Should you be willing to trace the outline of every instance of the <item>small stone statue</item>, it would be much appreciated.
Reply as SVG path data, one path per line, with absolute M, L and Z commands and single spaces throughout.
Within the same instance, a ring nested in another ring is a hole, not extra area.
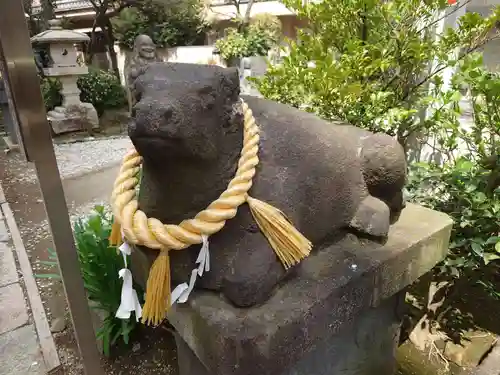
M 147 35 L 142 34 L 136 37 L 134 44 L 133 54 L 131 59 L 125 70 L 126 81 L 128 89 L 128 94 L 129 108 L 130 110 L 134 103 L 134 98 L 130 94 L 130 85 L 137 77 L 141 68 L 152 62 L 161 61 L 157 54 L 156 46 L 151 38 Z
M 332 123 L 292 107 L 255 97 L 242 97 L 252 110 L 260 131 L 259 162 L 250 193 L 284 212 L 297 229 L 314 244 L 313 251 L 318 251 L 349 233 L 355 233 L 374 239 L 387 237 L 391 221 L 396 220 L 404 205 L 402 192 L 406 178 L 406 164 L 403 149 L 393 138 L 383 134 L 376 134 L 339 122 Z M 152 63 L 130 74 L 132 92 L 137 101 L 133 108 L 129 134 L 136 149 L 144 159 L 138 206 L 146 215 L 166 223 L 177 224 L 203 210 L 223 192 L 234 175 L 242 148 L 243 124 L 238 71 L 234 68 L 190 64 Z M 210 270 L 197 282 L 196 287 L 220 292 L 237 306 L 251 306 L 266 301 L 275 287 L 294 272 L 294 268 L 286 271 L 255 223 L 248 207 L 241 205 L 236 216 L 226 222 L 225 227 L 210 238 L 211 257 Z M 172 285 L 186 281 L 195 263 L 199 248 L 192 247 L 185 250 L 171 252 Z M 134 276 L 143 286 L 148 271 L 159 251 L 142 248 L 134 253 Z M 297 268 L 308 262 L 307 257 Z

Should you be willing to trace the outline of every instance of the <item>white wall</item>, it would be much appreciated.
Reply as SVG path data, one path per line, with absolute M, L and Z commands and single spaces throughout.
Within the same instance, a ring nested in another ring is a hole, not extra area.
M 181 46 L 183 47 L 178 47 L 166 49 L 158 49 L 158 54 L 164 61 L 200 64 L 208 64 L 208 63 L 221 65 L 221 61 L 220 56 L 214 54 L 214 46 Z M 115 50 L 117 54 L 118 66 L 119 67 L 121 83 L 125 86 L 125 80 L 124 69 L 126 64 L 132 53 L 133 52 L 122 49 L 116 45 Z
M 169 48 L 159 52 L 165 57 L 166 61 L 172 62 L 195 63 L 201 64 L 205 64 L 209 62 L 209 60 L 213 60 L 220 64 L 220 59 L 219 55 L 214 55 L 214 45 L 208 45 L 204 46 L 188 46 Z
M 284 4 L 279 1 L 264 1 L 260 2 L 255 2 L 252 7 L 250 12 L 252 17 L 258 14 L 267 13 L 272 14 L 277 16 L 294 15 L 295 13 L 288 9 Z M 213 1 L 214 5 L 207 9 L 207 18 L 210 19 L 226 20 L 234 18 L 237 16 L 235 5 L 224 4 L 224 1 Z M 247 4 L 241 4 L 240 9 L 240 14 L 245 14 L 247 8 Z

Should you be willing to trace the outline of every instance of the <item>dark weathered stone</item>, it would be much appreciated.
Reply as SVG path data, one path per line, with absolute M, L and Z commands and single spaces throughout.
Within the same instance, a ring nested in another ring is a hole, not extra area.
M 352 322 L 343 327 L 338 334 L 330 338 L 320 340 L 314 349 L 304 352 L 304 356 L 299 361 L 278 374 L 281 375 L 390 375 L 394 373 L 396 365 L 394 359 L 400 331 L 402 308 L 404 304 L 404 293 L 400 293 L 384 301 L 381 306 L 366 310 Z M 176 334 L 177 353 L 179 370 L 179 375 L 217 375 L 226 374 L 227 369 L 214 371 L 206 368 L 180 335 Z M 255 365 L 245 369 L 235 364 L 234 371 L 229 370 L 228 374 L 268 374 L 267 370 Z
M 353 229 L 356 229 L 369 235 L 376 237 L 381 237 L 387 235 L 387 218 L 390 217 L 390 209 L 386 204 L 379 199 L 375 198 L 372 196 L 367 196 L 361 203 L 350 224 Z
M 487 356 L 481 364 L 474 370 L 469 375 L 491 375 L 500 374 L 500 344 L 497 342 L 492 348 L 491 352 Z
M 396 141 L 385 135 L 375 134 L 341 123 L 330 123 L 310 114 L 285 105 L 253 97 L 245 97 L 261 130 L 259 157 L 260 161 L 250 194 L 281 209 L 304 235 L 311 240 L 317 251 L 351 231 L 386 237 L 392 216 L 397 216 L 403 207 L 402 190 L 406 175 L 404 152 Z M 178 223 L 205 208 L 223 192 L 234 175 L 242 146 L 242 119 L 239 98 L 239 77 L 236 69 L 186 64 L 153 63 L 143 67 L 134 82 L 133 93 L 138 101 L 133 108 L 129 134 L 137 150 L 144 158 L 139 204 L 145 213 L 166 223 Z M 251 306 L 266 300 L 278 283 L 288 276 L 293 277 L 297 270 L 285 271 L 264 236 L 258 231 L 248 208 L 244 204 L 234 219 L 228 221 L 224 229 L 210 238 L 211 254 L 211 270 L 197 283 L 197 287 L 220 291 L 238 306 Z M 191 272 L 199 249 L 195 247 L 188 250 L 171 253 L 173 283 L 185 281 Z M 150 256 L 146 258 L 147 269 L 158 253 L 145 251 Z M 135 274 L 138 280 L 144 282 L 145 275 Z M 357 220 L 356 213 L 363 215 Z
M 176 328 L 178 336 L 180 375 L 293 375 L 393 375 L 395 352 L 398 342 L 399 325 L 402 317 L 397 311 L 403 289 L 429 270 L 446 255 L 452 222 L 446 215 L 416 205 L 408 205 L 398 222 L 392 226 L 386 244 L 381 244 L 349 234 L 313 255 L 299 266 L 294 274 L 276 290 L 265 304 L 248 308 L 236 308 L 219 295 L 208 291 L 197 291 L 186 304 L 175 305 L 168 315 L 169 322 Z

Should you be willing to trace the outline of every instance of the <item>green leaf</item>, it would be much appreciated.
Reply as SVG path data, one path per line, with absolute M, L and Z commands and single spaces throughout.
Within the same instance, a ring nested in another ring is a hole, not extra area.
M 117 330 L 114 335 L 111 341 L 110 342 L 111 345 L 115 345 L 117 340 L 122 334 L 123 333 L 119 330 Z M 126 345 L 127 344 L 129 343 L 125 341 Z
M 111 333 L 107 332 L 106 333 L 102 335 L 103 350 L 103 354 L 107 357 L 109 357 L 110 353 L 110 334 Z
M 500 255 L 489 253 L 485 253 L 483 256 L 483 258 L 485 262 L 485 264 L 487 264 L 494 260 L 500 259 Z
M 108 209 L 98 207 L 87 217 L 77 220 L 74 224 L 74 233 L 84 286 L 91 304 L 92 309 L 102 311 L 106 314 L 106 318 L 96 334 L 103 343 L 103 348 L 105 355 L 109 355 L 112 346 L 120 340 L 125 343 L 129 342 L 131 332 L 136 326 L 133 319 L 121 320 L 114 316 L 120 304 L 122 283 L 118 276 L 119 270 L 123 268 L 124 264 L 122 257 L 116 253 L 116 249 L 110 247 L 108 239 L 111 231 L 112 219 Z M 41 274 L 40 277 L 61 278 L 55 274 Z M 138 285 L 133 285 L 139 295 L 143 293 Z M 57 263 L 43 261 L 43 264 L 49 265 Z M 49 254 L 56 254 L 53 250 L 48 249 Z
M 495 244 L 500 241 L 500 237 L 498 236 L 493 236 L 489 238 L 488 238 L 485 243 L 486 245 Z
M 35 277 L 41 279 L 47 278 L 50 279 L 61 279 L 61 275 L 57 274 L 49 274 L 43 273 L 45 274 L 35 274 Z
M 482 256 L 483 254 L 483 248 L 481 244 L 474 242 L 472 242 L 471 245 L 471 247 L 475 254 Z

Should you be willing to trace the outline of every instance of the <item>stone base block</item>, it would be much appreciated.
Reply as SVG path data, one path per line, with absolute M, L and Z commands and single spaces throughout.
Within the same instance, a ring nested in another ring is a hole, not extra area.
M 236 308 L 216 293 L 197 290 L 186 304 L 176 305 L 169 312 L 168 319 L 178 332 L 178 342 L 180 375 L 393 375 L 395 370 L 395 351 L 398 345 L 401 317 L 398 311 L 406 287 L 444 258 L 447 251 L 452 222 L 446 215 L 416 205 L 408 205 L 392 228 L 386 243 L 379 243 L 348 234 L 333 244 L 317 250 L 301 263 L 265 304 L 246 309 Z
M 81 104 L 64 107 L 57 107 L 48 113 L 48 119 L 55 134 L 59 134 L 76 131 L 87 130 L 91 130 L 99 128 L 99 120 L 96 109 L 94 107 L 91 103 L 79 103 Z
M 278 375 L 393 375 L 396 370 L 395 351 L 399 343 L 400 324 L 402 317 L 402 306 L 404 306 L 404 293 L 400 292 L 376 308 L 372 308 L 363 313 L 353 322 L 344 327 L 336 336 L 318 343 L 313 349 L 309 351 L 296 363 Z M 208 369 L 204 366 L 179 334 L 176 334 L 179 369 L 179 375 L 219 375 L 219 373 Z M 260 374 L 260 372 L 245 372 L 245 374 Z

